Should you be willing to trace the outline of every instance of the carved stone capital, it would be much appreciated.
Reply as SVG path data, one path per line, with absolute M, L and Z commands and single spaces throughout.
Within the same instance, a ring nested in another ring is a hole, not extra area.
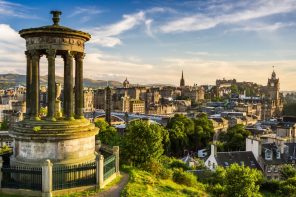
M 47 49 L 46 52 L 46 57 L 49 58 L 55 58 L 56 54 L 56 50 L 54 49 Z
M 83 60 L 85 56 L 85 53 L 76 53 L 75 55 L 75 59 L 76 61 Z
M 36 50 L 30 50 L 29 52 L 31 55 L 32 59 L 37 60 L 39 60 L 41 56 L 42 55 L 40 51 Z

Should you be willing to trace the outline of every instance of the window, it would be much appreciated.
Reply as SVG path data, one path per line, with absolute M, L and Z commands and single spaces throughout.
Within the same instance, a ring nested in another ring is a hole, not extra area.
M 224 162 L 225 167 L 228 167 L 229 165 L 229 163 L 228 162 Z
M 211 161 L 208 161 L 208 165 L 210 168 L 211 164 Z
M 267 172 L 270 172 L 268 173 L 272 172 L 272 167 L 271 166 L 267 166 Z
M 277 149 L 276 156 L 277 159 L 281 159 L 281 153 L 279 149 Z
M 217 168 L 216 167 L 215 163 L 213 163 L 213 169 Z
M 265 152 L 265 159 L 268 160 L 272 160 L 272 151 L 268 149 L 266 149 Z

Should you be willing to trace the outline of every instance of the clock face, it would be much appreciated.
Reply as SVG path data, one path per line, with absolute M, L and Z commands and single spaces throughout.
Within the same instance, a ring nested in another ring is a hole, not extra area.
M 274 86 L 274 83 L 272 81 L 270 85 L 273 86 Z

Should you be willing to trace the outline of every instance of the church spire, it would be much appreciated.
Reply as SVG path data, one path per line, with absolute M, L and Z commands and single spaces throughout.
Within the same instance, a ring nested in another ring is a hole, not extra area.
M 185 86 L 185 82 L 183 72 L 183 71 L 182 69 L 182 74 L 180 82 L 180 87 L 184 87 Z

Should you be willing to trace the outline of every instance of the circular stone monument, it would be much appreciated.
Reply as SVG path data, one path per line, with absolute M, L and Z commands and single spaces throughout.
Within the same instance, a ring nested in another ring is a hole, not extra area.
M 48 159 L 55 165 L 70 165 L 95 161 L 95 136 L 99 130 L 83 116 L 83 69 L 84 43 L 90 39 L 90 34 L 65 27 L 59 25 L 61 12 L 57 11 L 52 11 L 53 17 L 53 25 L 36 28 L 24 29 L 19 32 L 21 37 L 26 40 L 27 73 L 26 116 L 24 120 L 16 124 L 10 134 L 14 139 L 15 145 L 11 162 L 11 166 L 20 166 L 24 165 L 41 166 L 42 162 Z M 48 61 L 48 103 L 47 105 L 48 113 L 46 118 L 40 118 L 40 105 L 39 101 L 40 89 L 40 56 L 45 55 Z M 55 60 L 56 56 L 61 56 L 64 60 L 63 114 L 59 111 L 55 111 L 61 108 L 56 106 L 58 93 L 57 91 L 55 77 Z M 75 81 L 73 85 L 73 76 L 74 66 L 75 64 Z

